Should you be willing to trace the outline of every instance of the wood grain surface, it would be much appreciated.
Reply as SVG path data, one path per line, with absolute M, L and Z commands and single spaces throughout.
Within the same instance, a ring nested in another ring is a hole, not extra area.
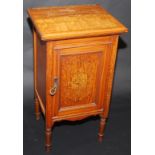
M 127 28 L 123 25 L 109 13 L 99 5 L 78 5 L 74 6 L 70 6 L 48 7 L 34 8 L 30 8 L 28 9 L 28 13 L 40 36 L 42 40 L 55 40 L 73 38 L 78 38 L 86 36 L 95 36 L 112 34 L 117 34 L 128 31 L 127 30 Z

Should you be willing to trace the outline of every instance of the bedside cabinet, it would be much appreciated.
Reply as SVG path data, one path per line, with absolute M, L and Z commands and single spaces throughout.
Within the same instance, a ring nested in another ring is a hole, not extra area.
M 92 116 L 99 115 L 101 119 L 100 120 L 98 136 L 99 141 L 101 141 L 104 134 L 104 129 L 109 110 L 110 99 L 111 95 L 115 63 L 117 52 L 118 38 L 121 33 L 127 32 L 127 28 L 99 5 L 78 5 L 74 6 L 45 7 L 37 8 L 29 8 L 28 11 L 29 16 L 34 26 L 33 29 L 34 53 L 34 79 L 35 101 L 35 112 L 37 121 L 40 117 L 40 111 L 45 115 L 45 128 L 46 150 L 49 151 L 51 147 L 51 140 L 52 128 L 55 122 L 65 120 L 74 121 L 83 119 Z

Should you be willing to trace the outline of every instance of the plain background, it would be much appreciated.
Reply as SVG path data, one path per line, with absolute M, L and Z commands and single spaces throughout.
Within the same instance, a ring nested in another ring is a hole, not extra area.
M 67 0 L 66 1 L 60 0 L 50 0 L 46 1 L 40 0 L 24 0 L 23 11 L 23 46 L 24 44 L 23 53 L 23 65 L 24 77 L 23 81 L 24 85 L 24 107 L 23 105 L 24 113 L 24 121 L 23 119 L 24 135 L 24 155 L 39 154 L 37 155 L 45 154 L 44 149 L 44 121 L 42 117 L 40 121 L 35 121 L 34 113 L 33 96 L 33 61 L 32 36 L 29 23 L 28 25 L 26 9 L 29 7 L 48 6 L 61 5 L 84 4 L 92 4 L 97 3 L 101 5 L 109 11 L 113 15 L 123 23 L 129 30 L 129 32 L 121 36 L 119 44 L 118 54 L 116 66 L 112 97 L 111 104 L 111 108 L 110 113 L 105 132 L 105 137 L 103 143 L 99 144 L 97 141 L 97 134 L 99 123 L 98 117 L 88 119 L 83 121 L 72 123 L 68 122 L 64 122 L 56 124 L 53 131 L 53 149 L 51 153 L 57 155 L 67 154 L 68 155 L 84 155 L 105 154 L 111 155 L 115 154 L 122 155 L 128 155 L 131 153 L 130 134 L 131 130 L 130 119 L 130 92 L 131 88 L 130 84 L 131 76 L 131 52 L 131 37 L 130 33 L 131 13 L 130 0 L 108 0 L 110 1 L 104 0 L 89 1 L 87 0 L 73 0 L 75 1 Z

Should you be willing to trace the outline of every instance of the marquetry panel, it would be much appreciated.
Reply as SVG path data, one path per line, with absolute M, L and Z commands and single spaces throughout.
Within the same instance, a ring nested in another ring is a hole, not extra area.
M 60 76 L 60 90 L 61 94 L 60 95 L 60 101 L 61 107 L 82 105 L 91 103 L 95 103 L 96 91 L 97 87 L 96 89 L 97 80 L 99 77 L 99 67 L 101 64 L 102 52 L 97 52 L 95 53 L 87 54 L 71 55 L 61 56 L 61 60 L 60 69 L 61 67 Z

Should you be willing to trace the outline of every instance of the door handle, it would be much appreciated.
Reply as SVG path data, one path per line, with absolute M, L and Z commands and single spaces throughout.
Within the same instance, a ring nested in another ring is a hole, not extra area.
M 53 87 L 50 89 L 50 95 L 53 96 L 55 95 L 57 90 L 58 84 L 58 78 L 57 77 L 55 78 L 54 79 Z

